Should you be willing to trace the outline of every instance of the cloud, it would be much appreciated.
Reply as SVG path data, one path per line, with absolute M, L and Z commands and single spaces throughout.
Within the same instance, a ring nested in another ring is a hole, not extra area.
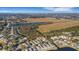
M 55 8 L 54 12 L 55 11 L 72 11 L 72 9 L 70 8 Z
M 68 7 L 48 7 L 43 9 L 47 9 L 49 11 L 54 12 L 58 12 L 56 13 L 60 12 L 58 13 L 63 12 L 73 12 L 72 8 Z

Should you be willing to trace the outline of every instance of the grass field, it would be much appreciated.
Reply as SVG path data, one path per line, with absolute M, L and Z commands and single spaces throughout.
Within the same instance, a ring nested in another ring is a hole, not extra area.
M 67 28 L 72 27 L 79 26 L 79 20 L 74 20 L 66 19 L 62 19 L 58 20 L 54 18 L 27 18 L 29 19 L 24 19 L 25 21 L 30 22 L 52 22 L 52 24 L 40 25 L 38 29 L 40 32 L 48 32 L 54 30 L 58 30 Z

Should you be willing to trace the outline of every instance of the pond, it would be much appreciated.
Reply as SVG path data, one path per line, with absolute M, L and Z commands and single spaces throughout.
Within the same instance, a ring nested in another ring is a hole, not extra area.
M 65 48 L 60 48 L 54 51 L 78 51 L 76 49 L 68 47 L 63 47 Z M 54 50 L 49 50 L 52 51 Z

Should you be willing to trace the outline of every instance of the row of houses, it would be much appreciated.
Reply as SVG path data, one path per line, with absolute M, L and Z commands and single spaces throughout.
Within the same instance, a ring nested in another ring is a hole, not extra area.
M 79 36 L 74 36 L 72 37 L 70 33 L 66 33 L 69 35 L 63 35 L 65 34 L 57 36 L 53 36 L 49 39 L 52 39 L 55 43 L 57 45 L 60 47 L 71 47 L 77 49 L 79 49 Z
M 28 50 L 31 51 L 39 51 L 52 50 L 56 50 L 57 48 L 47 40 L 43 37 L 37 37 L 36 39 L 29 42 L 27 43 L 29 43 L 28 46 L 30 46 L 26 48 L 27 52 Z

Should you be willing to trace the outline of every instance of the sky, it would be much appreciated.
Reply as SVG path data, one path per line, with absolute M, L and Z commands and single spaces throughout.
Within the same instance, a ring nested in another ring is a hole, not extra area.
M 0 7 L 0 13 L 79 13 L 79 7 Z

